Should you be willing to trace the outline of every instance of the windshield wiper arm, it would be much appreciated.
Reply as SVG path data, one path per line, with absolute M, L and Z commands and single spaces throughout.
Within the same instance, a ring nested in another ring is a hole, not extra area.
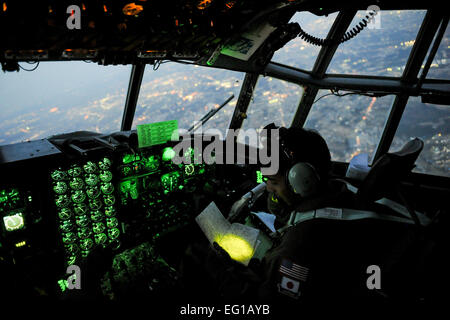
M 211 110 L 201 118 L 201 119 L 188 129 L 188 132 L 198 128 L 198 126 L 202 125 L 205 123 L 219 111 L 226 105 L 234 98 L 234 94 L 232 94 L 229 98 L 216 109 Z

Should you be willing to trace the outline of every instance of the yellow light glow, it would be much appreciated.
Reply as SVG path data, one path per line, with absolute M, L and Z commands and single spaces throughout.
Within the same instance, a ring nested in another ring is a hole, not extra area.
M 15 245 L 17 248 L 22 247 L 26 245 L 26 241 L 22 241 L 15 244 Z
M 7 8 L 7 5 L 4 1 L 3 3 L 3 12 L 6 12 Z
M 250 259 L 254 255 L 254 251 L 251 245 L 244 239 L 236 235 L 232 234 L 224 234 L 226 235 L 216 237 L 215 241 L 229 254 L 232 259 L 236 261 L 243 262 Z

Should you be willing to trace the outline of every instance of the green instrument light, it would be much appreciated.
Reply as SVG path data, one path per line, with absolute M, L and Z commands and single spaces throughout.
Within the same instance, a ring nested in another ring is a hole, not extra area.
M 163 161 L 168 161 L 172 159 L 176 154 L 174 150 L 170 147 L 167 147 L 163 149 L 162 158 Z
M 164 189 L 164 193 L 166 194 L 171 191 L 175 190 L 175 188 L 177 188 L 179 184 L 179 179 L 180 175 L 179 173 L 175 171 L 175 172 L 165 174 L 161 176 L 161 179 L 162 185 Z
M 110 218 L 106 218 L 106 223 L 108 228 L 114 228 L 118 226 L 118 220 L 114 217 Z
M 256 182 L 259 183 L 263 183 L 263 177 L 261 171 L 257 170 L 259 171 L 256 171 Z
M 77 177 L 81 175 L 82 173 L 83 172 L 81 167 L 77 166 L 75 166 L 71 167 L 68 171 L 68 175 L 72 177 Z
M 159 162 L 158 158 L 157 158 L 153 155 L 149 157 L 148 157 L 145 162 L 145 168 L 150 171 L 152 171 L 156 170 L 159 166 Z
M 122 176 L 127 176 L 131 174 L 132 170 L 132 168 L 128 166 L 122 166 L 120 170 Z
M 76 190 L 72 195 L 71 197 L 73 202 L 78 203 L 82 203 L 86 198 L 86 194 L 81 190 Z
M 125 154 L 122 159 L 122 161 L 125 165 L 126 164 L 136 161 L 140 160 L 140 156 L 137 154 Z
M 98 210 L 95 210 L 91 212 L 91 220 L 94 222 L 99 222 L 103 220 L 103 216 L 102 212 Z
M 56 194 L 62 194 L 66 192 L 68 188 L 66 183 L 61 181 L 57 181 L 53 188 L 53 189 Z
M 64 246 L 66 251 L 67 252 L 71 255 L 75 255 L 79 253 L 80 249 L 76 244 L 72 243 L 71 244 L 67 244 Z
M 24 219 L 22 213 L 16 213 L 16 214 L 3 217 L 3 221 L 6 231 L 13 231 L 22 229 L 25 225 L 24 223 Z
M 86 216 L 80 216 L 76 218 L 76 224 L 80 227 L 84 227 L 88 226 L 90 221 L 89 221 L 90 219 Z
M 100 222 L 97 222 L 93 224 L 93 229 L 94 233 L 98 234 L 99 233 L 103 233 L 106 228 L 104 224 Z
M 100 180 L 103 182 L 110 182 L 112 179 L 112 173 L 109 171 L 102 171 L 99 176 Z
M 97 184 L 98 182 L 98 178 L 94 173 L 93 175 L 92 173 L 88 175 L 85 179 L 86 184 L 89 186 L 93 186 Z
M 70 221 L 66 221 L 68 220 L 64 221 L 60 226 L 60 230 L 65 233 L 73 231 L 74 227 L 73 223 Z
M 101 200 L 98 198 L 96 199 L 90 199 L 89 202 L 89 207 L 93 210 L 99 210 L 102 206 L 103 205 Z
M 80 215 L 84 215 L 88 212 L 88 208 L 86 204 L 85 203 L 81 203 L 74 206 L 74 211 L 75 215 L 80 216 Z
M 112 240 L 114 240 L 118 238 L 120 234 L 120 232 L 118 228 L 111 228 L 113 229 L 108 229 L 108 237 Z
M 77 240 L 77 236 L 72 232 L 68 232 L 70 233 L 64 233 L 62 239 L 64 244 L 69 244 L 73 243 Z
M 88 238 L 92 235 L 92 231 L 91 228 L 87 227 L 83 227 L 78 229 L 78 233 L 77 234 L 80 239 L 84 239 Z
M 58 217 L 62 220 L 67 220 L 71 218 L 72 214 L 72 212 L 70 208 L 62 208 L 58 213 Z
M 95 243 L 98 245 L 102 245 L 106 244 L 107 240 L 108 239 L 106 234 L 104 233 L 98 233 L 100 234 L 95 234 L 94 237 Z
M 114 191 L 114 187 L 112 183 L 103 183 L 101 186 L 101 191 L 105 194 L 110 194 Z
M 60 280 L 57 282 L 62 292 L 65 292 L 68 287 L 68 283 L 67 280 Z
M 116 215 L 116 209 L 112 206 L 109 206 L 105 207 L 105 215 L 108 217 L 112 217 Z
M 79 177 L 75 177 L 71 179 L 69 183 L 70 187 L 75 190 L 80 190 L 82 189 L 84 185 L 84 180 Z
M 86 190 L 86 193 L 88 197 L 92 199 L 96 199 L 100 194 L 100 191 L 98 187 L 94 186 L 95 187 L 91 187 Z
M 56 198 L 55 202 L 57 207 L 58 206 L 60 208 L 64 208 L 68 206 L 70 204 L 70 200 L 68 196 L 66 195 L 60 195 Z
M 64 171 L 60 170 L 54 170 L 51 174 L 51 178 L 56 181 L 61 181 L 67 179 L 67 175 Z
M 72 255 L 68 257 L 66 261 L 67 265 L 74 265 L 76 263 L 77 257 L 78 256 Z M 67 280 L 66 283 L 67 285 Z
M 88 161 L 83 167 L 83 168 L 86 173 L 91 174 L 95 173 L 98 169 L 96 164 L 91 161 Z
M 112 161 L 108 158 L 106 157 L 104 158 L 98 162 L 98 165 L 101 170 L 108 170 L 110 169 L 112 165 Z
M 114 195 L 110 194 L 109 195 L 105 195 L 104 198 L 104 202 L 106 206 L 110 206 L 114 205 L 115 201 L 115 199 Z
M 92 248 L 94 245 L 94 241 L 90 238 L 85 238 L 87 239 L 82 239 L 80 242 L 80 246 L 81 250 L 87 251 L 88 250 L 92 249 Z

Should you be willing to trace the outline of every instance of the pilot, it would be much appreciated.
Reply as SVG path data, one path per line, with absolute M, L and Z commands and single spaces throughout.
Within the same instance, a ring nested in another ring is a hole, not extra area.
M 279 302 L 296 303 L 310 299 L 315 300 L 328 297 L 350 296 L 360 289 L 359 270 L 350 269 L 340 260 L 346 258 L 344 254 L 339 257 L 337 245 L 344 244 L 337 237 L 347 240 L 346 236 L 335 232 L 329 220 L 321 221 L 321 219 L 306 221 L 295 225 L 291 223 L 293 214 L 298 215 L 306 214 L 312 210 L 321 208 L 351 206 L 353 199 L 343 183 L 333 180 L 330 175 L 331 163 L 330 151 L 325 141 L 317 132 L 300 128 L 277 128 L 271 124 L 265 129 L 279 129 L 279 144 L 280 163 L 278 172 L 266 177 L 268 196 L 268 210 L 276 215 L 275 227 L 279 232 L 271 248 L 260 262 L 252 258 L 247 268 L 231 260 L 224 250 L 214 242 L 214 250 L 209 250 L 204 266 L 205 272 L 220 291 L 220 297 L 234 301 L 264 301 L 270 303 Z M 264 146 L 270 149 L 270 142 Z

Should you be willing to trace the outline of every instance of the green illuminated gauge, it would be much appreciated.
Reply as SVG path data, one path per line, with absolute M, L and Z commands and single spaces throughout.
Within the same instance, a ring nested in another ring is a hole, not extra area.
M 94 174 L 89 174 L 85 179 L 86 184 L 89 186 L 93 186 L 97 184 L 98 182 L 98 177 Z
M 112 165 L 112 161 L 109 158 L 105 157 L 103 159 L 98 162 L 98 167 L 102 170 L 108 170 L 110 169 Z
M 84 227 L 88 226 L 90 221 L 89 217 L 85 216 L 80 216 L 76 218 L 76 224 L 80 227 Z
M 96 198 L 98 199 L 90 199 L 89 201 L 89 205 L 92 210 L 99 210 L 102 206 L 103 205 L 101 200 L 99 199 L 101 198 Z
M 64 233 L 62 239 L 64 244 L 69 244 L 73 243 L 77 240 L 77 236 L 72 232 L 68 232 L 70 233 Z
M 103 183 L 101 186 L 101 191 L 105 194 L 110 194 L 114 191 L 114 187 L 112 183 Z
M 74 225 L 71 221 L 67 221 L 67 220 L 61 223 L 59 227 L 61 231 L 65 233 L 73 231 L 74 227 Z
M 81 203 L 74 206 L 74 214 L 78 216 L 87 214 L 88 210 L 88 208 L 86 204 L 85 203 Z
M 87 239 L 82 239 L 80 242 L 80 246 L 81 250 L 85 250 L 84 251 L 92 249 L 93 245 L 94 245 L 94 241 L 90 238 L 85 238 Z
M 136 161 L 140 160 L 140 155 L 136 154 L 125 154 L 122 159 L 122 161 L 125 165 L 126 164 Z
M 100 222 L 95 222 L 97 223 L 93 223 L 93 230 L 95 234 L 96 232 L 96 234 L 104 232 L 106 228 L 104 224 Z
M 111 195 L 105 195 L 104 198 L 104 202 L 106 206 L 110 206 L 114 205 L 115 201 L 115 199 L 114 195 L 110 194 Z
M 112 240 L 114 240 L 118 238 L 120 234 L 120 232 L 118 228 L 111 228 L 113 229 L 108 229 L 108 237 Z
M 83 172 L 81 167 L 79 166 L 75 166 L 71 167 L 68 171 L 69 176 L 74 177 L 79 177 L 82 173 Z
M 80 239 L 82 239 L 89 238 L 92 234 L 92 229 L 88 227 L 83 227 L 78 229 L 78 233 L 77 234 Z
M 91 212 L 91 220 L 94 222 L 98 222 L 103 220 L 104 216 L 102 212 L 98 210 L 95 210 Z
M 90 252 L 90 250 L 81 250 L 81 254 L 82 258 L 84 258 L 88 257 L 88 256 Z
M 93 174 L 94 173 L 98 170 L 97 166 L 94 162 L 90 161 L 88 161 L 83 167 L 84 171 L 89 174 Z
M 195 169 L 193 164 L 188 164 L 190 165 L 186 165 L 184 169 L 186 175 L 190 176 L 191 175 L 194 173 Z
M 94 237 L 95 243 L 98 245 L 102 245 L 106 244 L 107 240 L 108 239 L 106 234 L 104 233 L 98 233 L 100 234 L 95 234 Z
M 96 186 L 92 187 L 87 188 L 86 193 L 89 198 L 93 199 L 97 198 L 100 194 L 100 189 Z
M 156 156 L 152 155 L 146 159 L 145 160 L 144 165 L 147 170 L 152 171 L 157 170 L 159 166 L 159 160 Z
M 70 203 L 70 199 L 68 195 L 58 195 L 55 201 L 56 206 L 60 207 L 58 208 L 63 208 L 67 207 Z
M 132 172 L 132 168 L 129 166 L 121 166 L 120 169 L 120 174 L 125 177 L 126 176 L 130 175 Z
M 64 247 L 66 252 L 72 255 L 76 255 L 78 254 L 80 250 L 77 244 L 71 243 L 64 245 Z
M 66 261 L 67 265 L 74 265 L 76 263 L 77 257 L 74 255 L 70 255 L 70 256 L 66 258 Z
M 82 189 L 84 185 L 84 180 L 79 177 L 75 177 L 71 179 L 69 183 L 70 187 L 75 190 L 80 190 Z
M 56 194 L 62 194 L 66 192 L 68 188 L 66 183 L 61 181 L 59 181 L 54 184 L 53 189 Z
M 117 239 L 115 240 L 110 240 L 109 243 L 109 247 L 113 249 L 114 250 L 116 250 L 120 248 L 121 244 L 121 242 Z
M 100 180 L 103 182 L 110 182 L 112 179 L 112 173 L 109 171 L 101 171 L 100 175 L 99 176 Z
M 112 206 L 106 206 L 105 209 L 105 213 L 106 217 L 112 217 L 116 215 L 116 209 Z
M 173 159 L 173 158 L 176 154 L 174 150 L 170 147 L 167 147 L 163 149 L 162 158 L 163 161 L 169 161 Z
M 56 181 L 61 181 L 67 179 L 67 173 L 61 170 L 54 170 L 51 174 L 51 178 Z
M 78 203 L 82 203 L 86 198 L 86 194 L 81 190 L 76 190 L 72 195 L 72 201 L 78 204 Z
M 164 192 L 167 193 L 176 189 L 177 187 L 178 189 L 179 179 L 179 173 L 177 172 L 174 172 L 166 174 L 162 176 L 161 177 L 161 182 L 164 189 Z
M 58 213 L 58 217 L 62 220 L 67 220 L 71 218 L 72 214 L 72 212 L 70 208 L 62 208 Z
M 118 226 L 118 224 L 119 224 L 117 219 L 113 217 L 111 218 L 106 218 L 106 223 L 108 228 L 114 228 Z

